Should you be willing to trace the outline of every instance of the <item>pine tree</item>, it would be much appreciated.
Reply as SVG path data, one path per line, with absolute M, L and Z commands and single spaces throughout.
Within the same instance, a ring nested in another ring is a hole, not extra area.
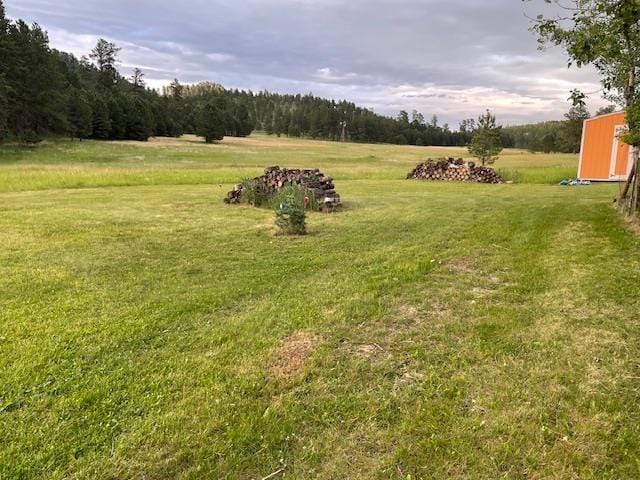
M 91 102 L 92 116 L 92 138 L 100 140 L 109 139 L 111 132 L 111 123 L 109 115 L 109 111 L 105 102 L 99 95 L 95 95 Z
M 471 143 L 468 148 L 470 154 L 477 158 L 481 161 L 482 165 L 495 163 L 502 148 L 501 127 L 496 126 L 496 118 L 488 109 L 485 114 L 481 115 L 478 119 L 478 127 L 473 136 Z
M 144 74 L 141 69 L 137 68 L 135 68 L 133 74 L 131 78 L 131 82 L 136 89 L 144 89 L 145 87 Z
M 590 118 L 590 114 L 584 103 L 580 103 L 571 108 L 565 116 L 567 120 L 563 122 L 558 141 L 558 149 L 563 152 L 574 153 L 580 153 L 582 134 L 584 122 L 586 119 Z
M 68 117 L 69 131 L 71 137 L 80 139 L 81 140 L 91 136 L 93 129 L 92 123 L 93 117 L 91 106 L 84 92 L 73 89 L 70 93 Z
M 250 135 L 254 129 L 254 125 L 250 118 L 249 111 L 245 103 L 239 101 L 236 105 L 234 119 L 236 135 L 240 137 L 245 137 Z
M 147 103 L 137 95 L 132 95 L 128 101 L 129 107 L 127 111 L 127 126 L 126 135 L 128 139 L 139 141 L 146 141 L 153 134 L 153 126 L 152 113 Z
M 107 88 L 112 88 L 116 82 L 118 75 L 117 76 L 116 63 L 120 49 L 114 44 L 102 38 L 100 38 L 89 56 L 95 63 L 100 73 L 100 83 Z
M 2 143 L 8 134 L 8 100 L 7 96 L 8 92 L 8 85 L 3 72 L 0 76 L 0 143 Z M 8 25 L 8 21 L 5 15 L 5 9 L 2 0 L 0 0 L 0 65 L 6 65 L 10 60 L 8 54 L 8 37 L 7 33 Z
M 7 67 L 12 57 L 11 53 L 9 35 L 8 37 L 9 22 L 5 14 L 5 9 L 2 0 L 0 0 L 0 65 L 2 65 L 4 71 Z M 8 91 L 8 83 L 6 78 L 6 72 L 3 71 L 0 75 L 0 140 L 6 135 L 6 125 L 8 114 L 7 110 L 8 106 L 8 101 L 7 97 Z
M 63 130 L 66 117 L 60 113 L 64 111 L 63 81 L 56 58 L 49 50 L 47 34 L 37 25 L 29 26 L 19 19 L 16 23 L 8 23 L 2 39 L 3 47 L 8 48 L 0 55 L 6 63 L 2 64 L 7 95 L 7 121 L 10 131 L 24 142 L 34 142 L 39 140 L 51 130 Z
M 171 93 L 172 98 L 179 101 L 183 99 L 183 86 L 182 86 L 177 78 L 175 78 L 171 83 L 169 88 Z
M 0 74 L 0 144 L 2 144 L 5 139 L 8 135 L 8 109 L 7 88 L 7 84 L 4 78 L 4 74 Z M 0 16 L 2 13 L 1 11 L 2 5 L 0 2 Z
M 122 95 L 115 91 L 114 94 L 109 97 L 107 103 L 109 122 L 109 131 L 108 138 L 115 140 L 127 139 L 127 115 L 126 113 L 129 107 L 128 102 L 125 95 Z
M 196 118 L 196 134 L 204 138 L 206 143 L 222 140 L 226 131 L 225 118 L 225 111 L 223 103 L 220 98 L 213 98 L 200 106 Z

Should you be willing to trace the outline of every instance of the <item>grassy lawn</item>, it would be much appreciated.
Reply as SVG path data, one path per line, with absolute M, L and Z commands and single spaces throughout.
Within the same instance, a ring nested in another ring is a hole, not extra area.
M 279 471 L 273 478 L 317 479 L 496 479 L 635 479 L 640 469 L 640 239 L 627 231 L 610 204 L 618 185 L 571 188 L 550 185 L 576 173 L 577 156 L 506 151 L 497 166 L 519 183 L 499 186 L 405 181 L 403 176 L 426 156 L 465 155 L 464 150 L 342 144 L 254 136 L 207 147 L 191 138 L 134 143 L 52 142 L 33 148 L 2 147 L 0 156 L 0 478 L 260 479 Z M 347 207 L 336 215 L 310 214 L 310 235 L 303 238 L 274 237 L 272 211 L 221 203 L 232 182 L 258 174 L 267 165 L 318 167 L 333 177 Z

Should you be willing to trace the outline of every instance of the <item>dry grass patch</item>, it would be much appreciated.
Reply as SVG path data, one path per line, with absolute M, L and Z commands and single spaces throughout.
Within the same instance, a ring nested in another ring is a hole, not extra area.
M 303 369 L 307 361 L 320 341 L 320 337 L 311 332 L 305 331 L 301 331 L 293 334 L 282 341 L 275 353 L 270 369 L 276 376 L 285 377 L 291 377 L 300 373 Z
M 449 262 L 449 267 L 452 272 L 458 274 L 472 274 L 476 272 L 476 270 L 471 262 L 465 259 L 455 259 Z
M 402 304 L 397 307 L 397 312 L 400 318 L 406 319 L 415 320 L 419 313 L 419 310 L 415 306 L 406 304 Z

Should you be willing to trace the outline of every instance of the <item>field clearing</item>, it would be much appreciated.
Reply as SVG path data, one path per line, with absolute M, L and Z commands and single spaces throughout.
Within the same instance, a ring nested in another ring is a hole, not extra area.
M 520 183 L 512 185 L 433 183 L 402 180 L 410 169 L 428 156 L 466 155 L 465 150 L 319 142 L 255 136 L 206 146 L 193 138 L 153 140 L 143 144 L 57 141 L 32 148 L 0 147 L 0 478 L 260 479 L 277 471 L 275 478 L 635 479 L 640 473 L 640 239 L 628 231 L 610 204 L 618 185 L 573 188 L 550 185 L 576 173 L 576 155 L 537 155 L 507 150 L 497 165 Z M 310 235 L 300 238 L 275 237 L 272 211 L 221 203 L 232 182 L 261 173 L 268 165 L 318 167 L 333 177 L 347 208 L 336 215 L 310 214 Z
M 144 143 L 137 142 L 49 141 L 34 149 L 5 147 L 0 150 L 0 192 L 60 188 L 142 185 L 209 184 L 233 183 L 244 177 L 252 177 L 261 174 L 265 166 L 276 165 L 320 168 L 329 172 L 336 180 L 383 179 L 402 179 L 418 163 L 430 157 L 456 156 L 469 157 L 465 148 L 425 147 L 352 144 L 270 137 L 258 134 L 248 138 L 228 138 L 218 145 L 211 146 L 192 136 L 175 139 L 157 138 Z M 511 149 L 504 152 L 497 168 L 503 170 L 507 178 L 523 183 L 557 183 L 562 179 L 576 176 L 578 156 L 567 154 L 542 155 Z

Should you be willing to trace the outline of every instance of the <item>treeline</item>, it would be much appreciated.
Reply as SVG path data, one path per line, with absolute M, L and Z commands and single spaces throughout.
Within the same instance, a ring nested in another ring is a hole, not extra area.
M 410 115 L 402 110 L 396 119 L 383 116 L 349 102 L 329 100 L 311 95 L 284 95 L 267 92 L 234 91 L 230 94 L 241 103 L 248 105 L 251 119 L 256 127 L 270 134 L 338 141 L 419 145 L 463 146 L 469 143 L 472 130 L 452 131 L 447 124 L 439 125 L 435 116 L 427 123 L 421 113 L 415 111 Z
M 570 109 L 563 121 L 550 121 L 526 125 L 503 127 L 502 132 L 503 145 L 507 148 L 515 148 L 524 149 L 534 152 L 540 152 L 549 153 L 553 152 L 566 153 L 580 153 L 582 134 L 584 120 L 590 118 L 590 114 L 584 105 L 579 105 Z M 596 116 L 614 112 L 616 106 L 609 106 L 596 111 Z
M 223 135 L 249 135 L 253 128 L 246 106 L 223 91 L 214 90 L 187 98 L 182 96 L 182 86 L 176 81 L 170 85 L 172 95 L 163 95 L 145 86 L 144 75 L 138 68 L 129 79 L 124 77 L 115 69 L 119 50 L 114 44 L 101 39 L 88 57 L 78 59 L 70 54 L 51 49 L 46 32 L 36 24 L 30 26 L 20 20 L 13 22 L 6 18 L 4 7 L 0 0 L 0 141 L 9 136 L 23 142 L 36 142 L 49 134 L 63 134 L 75 138 L 147 140 L 151 136 L 179 136 L 186 132 L 193 133 L 201 131 L 208 140 L 219 139 Z M 216 125 L 201 125 L 213 121 Z

